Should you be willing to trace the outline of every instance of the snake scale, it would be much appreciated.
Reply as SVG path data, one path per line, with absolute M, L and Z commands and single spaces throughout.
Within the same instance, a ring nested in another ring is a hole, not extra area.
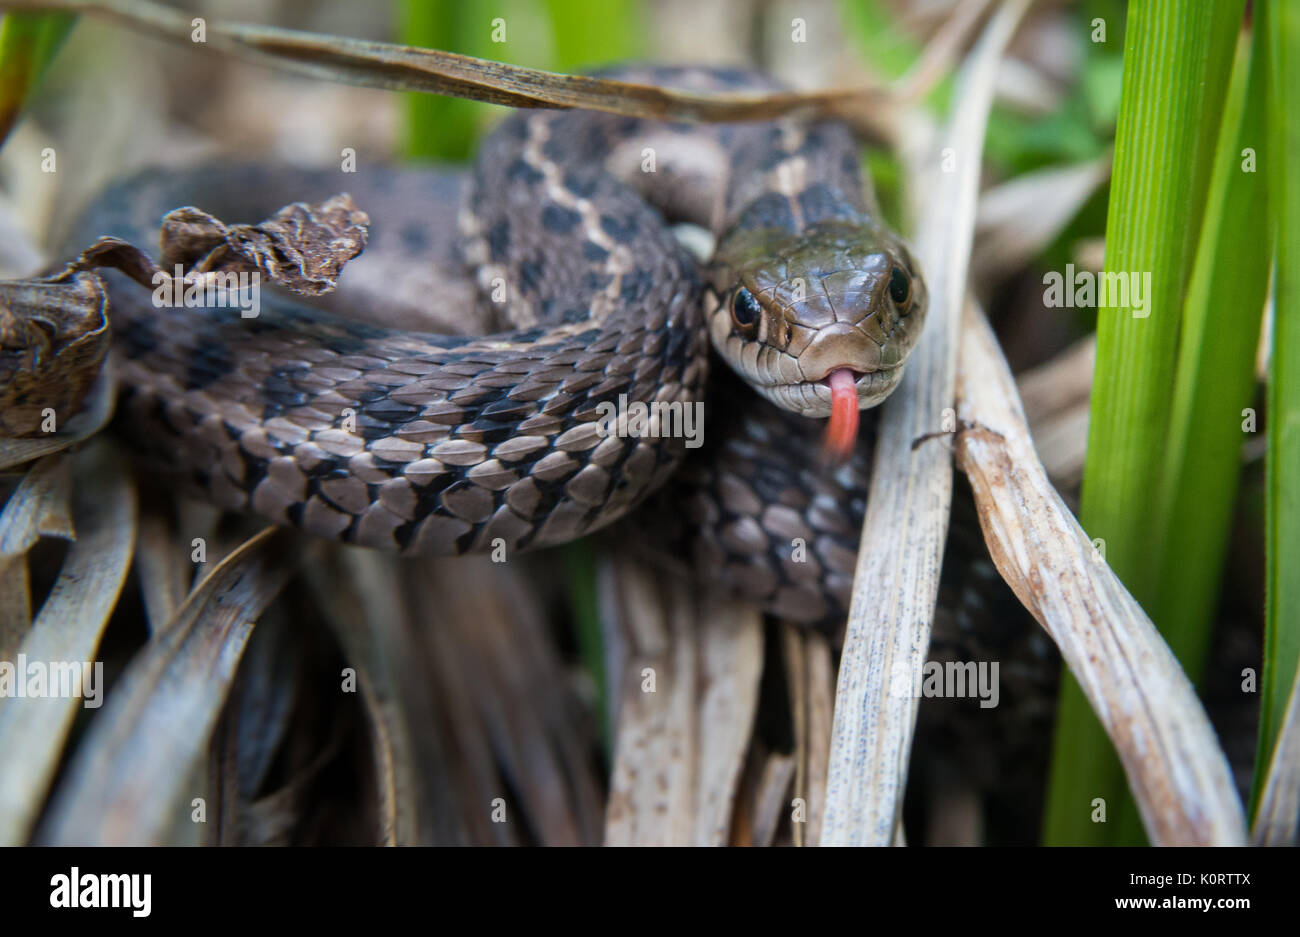
M 854 411 L 876 405 L 893 389 L 925 319 L 925 286 L 904 242 L 881 222 L 851 134 L 840 122 L 796 118 L 718 126 L 669 124 L 581 111 L 536 111 L 509 115 L 486 139 L 470 174 L 372 168 L 350 174 L 231 166 L 147 172 L 110 190 L 83 219 L 78 238 L 113 235 L 143 246 L 156 242 L 161 214 L 188 203 L 230 220 L 254 220 L 290 201 L 322 198 L 345 189 L 372 220 L 371 236 L 352 289 L 346 268 L 331 312 L 282 296 L 269 297 L 256 319 L 241 319 L 237 310 L 158 307 L 139 286 L 109 272 L 117 368 L 124 390 L 117 422 L 137 447 L 222 508 L 254 513 L 321 537 L 408 554 L 449 554 L 558 545 L 611 524 L 654 495 L 662 541 L 697 572 L 795 621 L 818 622 L 842 613 L 847 605 L 871 453 L 870 431 L 862 432 L 837 465 L 816 457 L 837 374 Z M 598 407 L 617 401 L 706 406 L 698 453 L 678 433 L 611 433 Z M 735 69 L 634 67 L 607 72 L 615 77 L 694 90 L 761 91 L 780 87 L 759 73 Z M 673 236 L 679 221 L 703 227 L 716 238 L 712 259 L 701 265 Z M 449 335 L 388 327 L 384 317 L 405 288 L 405 303 Z

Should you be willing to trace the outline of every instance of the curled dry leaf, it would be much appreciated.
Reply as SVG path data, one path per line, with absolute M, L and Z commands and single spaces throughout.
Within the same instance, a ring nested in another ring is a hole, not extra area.
M 76 271 L 58 281 L 22 280 L 0 282 L 0 437 L 23 437 L 52 432 L 81 409 L 84 399 L 97 378 L 109 344 L 107 298 L 97 276 Z
M 370 217 L 355 206 L 350 196 L 343 192 L 319 204 L 293 203 L 282 208 L 269 219 L 255 225 L 229 225 L 194 207 L 177 208 L 163 218 L 160 259 L 156 264 L 143 250 L 117 237 L 101 237 L 59 273 L 44 283 L 60 284 L 84 275 L 83 271 L 106 267 L 118 269 L 147 289 L 165 286 L 180 290 L 203 287 L 207 277 L 217 286 L 228 281 L 215 279 L 216 275 L 256 271 L 266 282 L 303 295 L 316 296 L 332 291 L 343 265 L 365 248 Z M 187 271 L 183 282 L 173 282 L 177 265 Z
M 95 435 L 106 425 L 114 411 L 116 396 L 115 384 L 109 369 L 102 369 L 83 401 L 81 411 L 73 415 L 56 432 L 33 438 L 19 439 L 0 438 L 0 470 L 22 465 L 40 457 L 66 449 Z
M 228 225 L 194 207 L 179 208 L 163 216 L 160 265 L 165 269 L 178 265 L 195 273 L 256 271 L 272 283 L 302 295 L 315 296 L 332 291 L 343 265 L 365 248 L 370 216 L 358 209 L 345 192 L 314 206 L 299 202 L 282 207 L 273 217 L 256 225 Z

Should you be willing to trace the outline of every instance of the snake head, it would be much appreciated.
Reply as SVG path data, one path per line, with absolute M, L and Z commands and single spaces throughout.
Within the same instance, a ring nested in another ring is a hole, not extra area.
M 853 379 L 859 410 L 879 405 L 898 386 L 904 364 L 921 333 L 927 306 L 927 293 L 913 257 L 900 237 L 876 222 L 827 221 L 796 232 L 768 228 L 732 230 L 721 239 L 712 262 L 706 312 L 713 346 L 739 375 L 765 397 L 783 408 L 810 417 L 826 417 L 832 413 L 832 374 Z

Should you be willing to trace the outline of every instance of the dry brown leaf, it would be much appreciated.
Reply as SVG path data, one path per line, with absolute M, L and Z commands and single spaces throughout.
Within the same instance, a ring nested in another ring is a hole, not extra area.
M 100 279 L 89 272 L 70 272 L 55 282 L 40 279 L 0 281 L 0 437 L 31 437 L 58 431 L 77 412 L 96 381 L 110 341 L 107 313 L 108 301 Z

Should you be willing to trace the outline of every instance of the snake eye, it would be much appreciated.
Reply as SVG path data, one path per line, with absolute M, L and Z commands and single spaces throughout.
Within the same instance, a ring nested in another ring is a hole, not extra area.
M 749 334 L 753 334 L 761 314 L 761 308 L 757 300 L 747 288 L 741 286 L 733 293 L 730 305 L 731 316 L 739 331 Z
M 890 296 L 900 308 L 905 308 L 911 298 L 911 283 L 907 275 L 899 267 L 895 266 L 891 268 L 888 288 Z

